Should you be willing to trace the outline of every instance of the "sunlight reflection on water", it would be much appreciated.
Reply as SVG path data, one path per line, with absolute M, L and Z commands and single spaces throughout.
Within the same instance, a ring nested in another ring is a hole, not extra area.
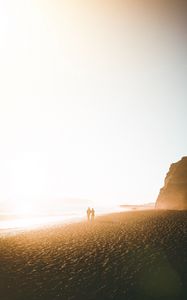
M 22 231 L 48 226 L 58 224 L 62 224 L 75 222 L 80 221 L 86 219 L 86 211 L 82 210 L 78 210 L 80 211 L 69 211 L 64 214 L 61 215 L 49 216 L 44 215 L 40 216 L 36 216 L 23 217 L 11 218 L 11 215 L 6 215 L 6 219 L 4 214 L 4 220 L 0 220 L 0 235 L 2 235 L 8 233 L 15 233 L 21 230 Z M 96 210 L 96 216 L 97 216 L 114 212 L 118 212 L 126 210 L 119 207 L 111 207 L 109 208 L 100 208 Z M 0 217 L 1 219 L 1 214 Z

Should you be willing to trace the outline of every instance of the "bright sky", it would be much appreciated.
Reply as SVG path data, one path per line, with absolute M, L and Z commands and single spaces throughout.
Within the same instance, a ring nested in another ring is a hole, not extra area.
M 53 205 L 64 198 L 89 199 L 96 203 L 141 203 L 155 201 L 158 193 L 170 164 L 187 154 L 187 104 L 186 100 L 187 92 L 187 44 L 186 27 L 181 15 L 167 9 L 151 6 L 139 2 L 139 6 L 120 1 L 29 0 L 0 0 L 0 203 L 10 203 L 16 208 L 23 204 L 27 207 L 52 201 Z

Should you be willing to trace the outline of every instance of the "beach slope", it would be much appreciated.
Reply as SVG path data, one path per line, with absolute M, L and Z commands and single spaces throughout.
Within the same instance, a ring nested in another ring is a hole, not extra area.
M 96 218 L 93 223 L 84 222 L 70 225 L 55 226 L 50 228 L 22 233 L 14 236 L 0 237 L 0 300 L 51 300 L 62 299 L 66 300 L 117 299 L 145 299 L 170 299 L 187 299 L 187 211 L 153 211 L 139 211 L 113 214 Z

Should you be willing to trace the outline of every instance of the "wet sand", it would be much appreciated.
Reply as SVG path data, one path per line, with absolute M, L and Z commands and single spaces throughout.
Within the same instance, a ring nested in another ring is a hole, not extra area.
M 85 222 L 68 225 L 60 225 L 50 228 L 22 233 L 15 236 L 0 237 L 0 300 L 52 300 L 61 299 L 65 300 L 74 299 L 80 300 L 103 299 L 130 299 L 134 300 L 159 299 L 187 299 L 187 212 L 173 211 L 156 211 L 152 210 L 110 214 L 106 216 L 96 218 L 92 224 Z

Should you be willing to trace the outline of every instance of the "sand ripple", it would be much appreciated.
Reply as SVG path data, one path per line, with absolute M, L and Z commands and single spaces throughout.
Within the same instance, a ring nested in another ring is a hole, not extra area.
M 187 299 L 187 212 L 144 211 L 113 214 L 97 218 L 92 225 L 85 222 L 77 224 L 52 227 L 48 229 L 28 232 L 11 237 L 1 237 L 0 242 L 0 300 L 31 300 L 40 299 L 44 300 L 67 299 L 87 299 L 134 299 Z

